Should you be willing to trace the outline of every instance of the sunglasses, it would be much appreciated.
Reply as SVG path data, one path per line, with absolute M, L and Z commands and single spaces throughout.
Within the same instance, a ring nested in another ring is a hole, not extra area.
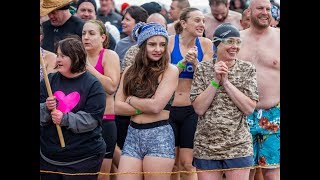
M 231 37 L 227 38 L 220 38 L 214 37 L 212 41 L 213 43 L 217 41 L 221 41 L 223 44 L 230 45 L 234 45 L 234 44 L 238 46 L 240 46 L 242 42 L 243 41 L 239 38 L 235 38 Z

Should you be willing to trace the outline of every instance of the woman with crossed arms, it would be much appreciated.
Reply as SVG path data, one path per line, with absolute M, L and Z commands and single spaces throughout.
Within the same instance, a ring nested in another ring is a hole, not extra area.
M 168 40 L 168 34 L 166 30 L 162 25 L 155 23 L 138 23 L 133 30 L 133 34 L 139 47 L 139 52 L 135 57 L 134 64 L 124 70 L 116 97 L 115 109 L 117 114 L 131 117 L 130 123 L 121 156 L 118 170 L 121 172 L 136 172 L 171 171 L 173 167 L 175 159 L 174 138 L 173 130 L 168 121 L 169 117 L 169 110 L 165 108 L 176 88 L 178 83 L 178 69 L 169 63 L 169 59 L 167 50 Z M 170 174 L 161 175 L 157 174 L 146 174 L 143 176 L 139 174 L 124 174 L 117 177 L 120 180 L 124 180 L 128 179 L 133 180 L 155 180 L 170 179 Z

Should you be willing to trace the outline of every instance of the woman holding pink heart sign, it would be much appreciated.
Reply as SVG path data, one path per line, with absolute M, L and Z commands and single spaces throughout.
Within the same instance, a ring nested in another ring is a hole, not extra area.
M 70 180 L 77 179 L 81 176 L 69 176 L 62 173 L 94 173 L 99 171 L 106 149 L 106 145 L 101 134 L 102 129 L 101 127 L 102 119 L 106 105 L 106 94 L 102 85 L 98 79 L 90 73 L 86 71 L 86 62 L 87 54 L 81 40 L 73 37 L 69 37 L 58 42 L 56 47 L 57 61 L 57 73 L 50 73 L 48 77 L 53 95 L 49 97 L 43 80 L 40 84 L 40 169 L 48 171 L 62 172 L 58 174 L 45 173 L 41 174 L 41 179 L 64 179 L 67 176 Z M 60 125 L 65 142 L 65 147 L 61 147 L 57 132 L 56 125 Z M 90 180 L 96 180 L 98 175 L 82 175 L 81 177 Z

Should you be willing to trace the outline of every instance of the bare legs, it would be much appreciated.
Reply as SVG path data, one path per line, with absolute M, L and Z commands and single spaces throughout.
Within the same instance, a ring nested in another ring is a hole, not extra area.
M 185 171 L 196 171 L 196 169 L 193 165 L 192 167 L 193 155 L 193 149 L 187 148 L 182 148 L 176 147 L 176 157 L 174 166 L 172 171 L 180 171 L 178 170 Z M 176 174 L 172 174 L 171 176 L 171 180 L 180 180 L 180 176 L 184 177 L 183 178 L 183 180 L 197 180 L 197 173 L 181 173 L 183 174 L 178 173 Z
M 280 180 L 280 167 L 278 168 L 270 169 L 264 168 L 263 167 L 262 172 L 264 180 Z
M 106 173 L 110 173 L 112 163 L 112 159 L 110 159 L 104 158 L 100 169 L 100 172 Z M 109 180 L 110 178 L 110 176 L 108 175 L 99 174 L 98 176 L 98 180 Z
M 169 172 L 172 170 L 174 163 L 174 159 L 158 157 L 149 156 L 145 156 L 143 160 L 127 156 L 121 156 L 119 166 L 119 172 Z M 132 173 L 134 174 L 126 174 L 118 175 L 117 179 L 120 180 L 143 180 L 141 179 L 148 180 L 170 180 L 170 174 L 145 174 L 144 176 L 140 174 L 136 174 Z
M 226 176 L 226 180 L 247 180 L 249 179 L 250 169 L 242 169 L 240 170 L 230 170 L 224 171 L 224 172 Z M 216 171 L 214 172 L 204 172 L 198 173 L 198 179 L 201 180 L 222 180 L 223 171 Z
M 180 165 L 182 171 L 196 171 L 196 168 L 192 165 L 193 157 L 193 149 L 187 148 L 180 148 L 180 153 L 179 151 L 180 156 L 180 158 L 179 156 L 181 167 Z M 182 174 L 183 180 L 197 180 L 197 173 L 184 173 Z
M 278 168 L 260 168 L 252 169 L 250 172 L 250 176 L 249 180 L 280 180 L 280 167 Z

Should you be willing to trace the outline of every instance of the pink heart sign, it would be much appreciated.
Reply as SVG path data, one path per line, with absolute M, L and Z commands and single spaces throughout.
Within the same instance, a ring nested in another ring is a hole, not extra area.
M 57 109 L 64 113 L 70 112 L 78 103 L 80 99 L 80 94 L 77 92 L 71 92 L 70 94 L 66 95 L 61 91 L 56 91 L 53 95 L 55 96 L 59 103 Z

